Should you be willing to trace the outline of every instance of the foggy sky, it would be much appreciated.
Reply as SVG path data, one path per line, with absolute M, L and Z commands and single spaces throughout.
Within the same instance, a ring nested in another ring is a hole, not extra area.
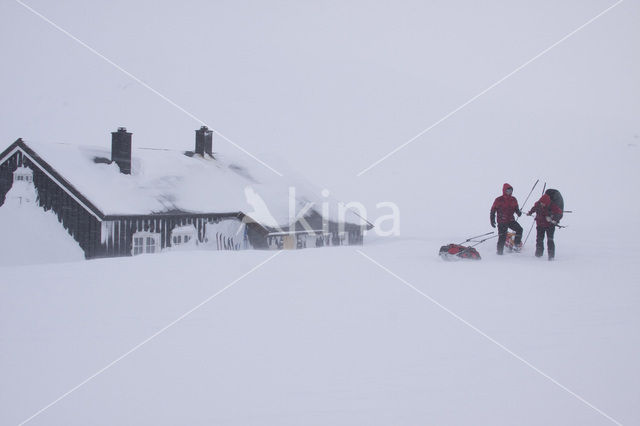
M 571 152 L 606 152 L 639 144 L 640 124 L 640 4 L 627 0 L 359 178 L 355 174 L 438 120 L 616 2 L 612 1 L 400 1 L 369 2 L 361 1 L 187 1 L 183 2 L 121 1 L 99 2 L 30 0 L 27 4 L 204 122 L 275 167 L 286 164 L 343 199 L 370 202 L 394 199 L 418 221 L 437 197 L 454 209 L 471 209 L 475 216 L 507 179 L 524 193 L 536 177 L 551 180 L 569 189 L 577 186 L 566 169 L 597 168 L 591 157 Z M 192 149 L 195 129 L 202 125 L 16 2 L 0 2 L 1 63 L 0 135 L 5 147 L 19 137 L 32 140 L 109 146 L 110 132 L 123 125 L 134 133 L 134 145 Z M 219 137 L 214 138 L 214 151 L 237 150 Z M 465 186 L 475 176 L 485 177 L 471 193 Z M 441 175 L 453 170 L 470 175 L 469 179 Z M 247 157 L 246 164 L 263 167 Z M 451 197 L 447 185 L 458 195 Z

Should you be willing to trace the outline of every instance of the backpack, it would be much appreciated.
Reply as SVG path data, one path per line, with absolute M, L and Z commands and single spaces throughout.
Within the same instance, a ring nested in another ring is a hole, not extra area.
M 557 205 L 560 209 L 562 211 L 564 211 L 564 203 L 563 198 L 560 192 L 556 189 L 546 189 L 545 194 L 549 196 L 551 200 L 552 203 Z M 561 213 L 559 219 L 562 218 L 563 214 L 564 213 Z
M 476 249 L 472 247 L 467 247 L 457 244 L 447 244 L 449 245 L 442 246 L 439 251 L 439 255 L 445 260 L 451 260 L 468 259 L 479 260 L 481 259 L 480 255 Z

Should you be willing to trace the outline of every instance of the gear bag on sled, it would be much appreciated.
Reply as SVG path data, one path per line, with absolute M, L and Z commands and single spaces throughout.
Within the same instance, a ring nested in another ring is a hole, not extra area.
M 450 244 L 441 247 L 439 251 L 439 255 L 445 260 L 451 260 L 468 259 L 479 260 L 481 259 L 480 255 L 476 249 L 472 247 L 468 247 L 457 244 Z
M 519 253 L 521 250 L 523 245 L 522 242 L 518 245 L 515 244 L 515 237 L 516 233 L 514 232 L 507 232 L 505 242 L 505 248 L 509 252 L 514 252 Z
M 564 211 L 564 203 L 563 198 L 561 194 L 558 190 L 554 189 L 546 189 L 545 194 L 549 196 L 551 200 L 552 203 L 556 205 L 560 208 L 560 210 Z M 563 215 L 561 214 L 559 218 L 560 219 Z

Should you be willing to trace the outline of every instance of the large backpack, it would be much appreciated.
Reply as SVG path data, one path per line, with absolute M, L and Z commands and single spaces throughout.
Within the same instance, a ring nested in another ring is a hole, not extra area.
M 552 203 L 557 205 L 560 209 L 562 211 L 564 211 L 564 203 L 563 198 L 560 192 L 556 189 L 546 189 L 545 194 L 549 196 L 551 200 Z M 560 217 L 561 219 L 563 215 L 561 212 Z

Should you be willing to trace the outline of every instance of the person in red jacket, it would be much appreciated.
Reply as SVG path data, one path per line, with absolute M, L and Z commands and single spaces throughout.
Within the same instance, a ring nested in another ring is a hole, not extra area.
M 545 194 L 538 200 L 527 214 L 530 217 L 535 211 L 536 215 L 536 225 L 537 233 L 535 257 L 541 257 L 544 252 L 544 242 L 545 234 L 547 237 L 548 260 L 553 260 L 555 256 L 555 251 L 554 234 L 556 226 L 562 216 L 563 212 L 556 204 L 552 203 L 549 195 Z
M 521 212 L 516 198 L 512 196 L 513 187 L 506 182 L 503 186 L 503 195 L 495 199 L 490 211 L 490 222 L 492 227 L 496 228 L 496 216 L 497 214 L 498 233 L 497 254 L 502 256 L 504 248 L 508 229 L 513 229 L 516 233 L 514 243 L 517 250 L 522 246 L 521 241 L 523 230 L 519 223 L 514 218 L 514 214 L 521 216 Z

